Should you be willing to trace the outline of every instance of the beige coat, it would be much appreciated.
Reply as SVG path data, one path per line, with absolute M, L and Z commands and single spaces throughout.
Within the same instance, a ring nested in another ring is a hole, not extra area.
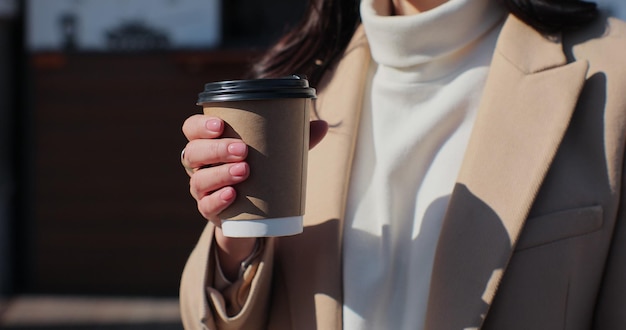
M 471 329 L 626 329 L 626 221 L 623 182 L 626 129 L 626 23 L 612 19 L 605 19 L 579 33 L 545 38 L 511 15 L 501 31 L 477 120 L 445 218 L 437 248 L 425 330 Z M 302 235 L 267 240 L 263 260 L 248 269 L 243 280 L 221 292 L 212 287 L 214 267 L 211 249 L 213 228 L 208 226 L 188 261 L 181 283 L 181 307 L 186 329 L 342 329 L 342 226 L 365 77 L 370 57 L 366 39 L 360 29 L 336 68 L 328 74 L 318 89 L 320 94 L 317 104 L 320 116 L 334 126 L 321 144 L 311 151 L 305 229 Z

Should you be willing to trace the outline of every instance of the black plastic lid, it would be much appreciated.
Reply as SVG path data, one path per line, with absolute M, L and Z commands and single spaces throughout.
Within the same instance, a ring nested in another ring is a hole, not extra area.
M 203 92 L 199 93 L 198 104 L 209 102 L 251 100 L 285 98 L 316 98 L 316 90 L 309 86 L 308 80 L 297 75 L 293 75 L 287 77 L 244 80 L 236 80 L 207 83 Z

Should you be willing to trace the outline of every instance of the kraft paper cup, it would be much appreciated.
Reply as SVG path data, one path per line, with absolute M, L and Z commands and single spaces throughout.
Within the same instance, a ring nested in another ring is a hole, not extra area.
M 224 81 L 206 84 L 203 92 L 199 94 L 198 105 L 202 105 L 204 114 L 220 118 L 225 122 L 224 138 L 238 138 L 248 145 L 248 155 L 246 160 L 250 166 L 250 176 L 245 181 L 234 186 L 238 195 L 234 202 L 219 215 L 222 220 L 222 230 L 224 235 L 232 237 L 249 237 L 286 236 L 301 233 L 303 229 L 303 217 L 305 206 L 306 176 L 309 141 L 309 113 L 312 101 L 316 96 L 315 89 L 309 87 L 307 80 L 295 75 L 285 78 Z

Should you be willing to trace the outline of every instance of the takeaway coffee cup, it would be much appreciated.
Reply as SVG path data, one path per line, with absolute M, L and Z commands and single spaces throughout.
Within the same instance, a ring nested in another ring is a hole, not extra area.
M 306 173 L 309 142 L 309 113 L 312 101 L 316 96 L 316 90 L 310 87 L 307 80 L 299 76 L 292 76 L 274 79 L 237 80 L 206 83 L 204 91 L 199 94 L 198 105 L 202 105 L 204 114 L 220 118 L 225 122 L 223 137 L 242 139 L 248 146 L 248 155 L 246 159 L 250 166 L 250 174 L 247 180 L 234 186 L 237 192 L 236 200 L 219 215 L 222 220 L 222 228 L 224 235 L 234 237 L 284 236 L 302 233 L 306 183 Z

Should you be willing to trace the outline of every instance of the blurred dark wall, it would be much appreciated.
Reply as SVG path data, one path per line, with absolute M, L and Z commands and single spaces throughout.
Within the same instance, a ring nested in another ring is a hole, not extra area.
M 11 292 L 13 285 L 13 246 L 14 242 L 13 227 L 15 210 L 17 183 L 15 179 L 14 166 L 15 159 L 14 154 L 17 141 L 15 136 L 16 132 L 14 128 L 16 111 L 15 112 L 16 102 L 17 84 L 15 80 L 17 63 L 16 56 L 18 45 L 18 20 L 16 7 L 15 11 L 5 12 L 0 12 L 0 296 Z

